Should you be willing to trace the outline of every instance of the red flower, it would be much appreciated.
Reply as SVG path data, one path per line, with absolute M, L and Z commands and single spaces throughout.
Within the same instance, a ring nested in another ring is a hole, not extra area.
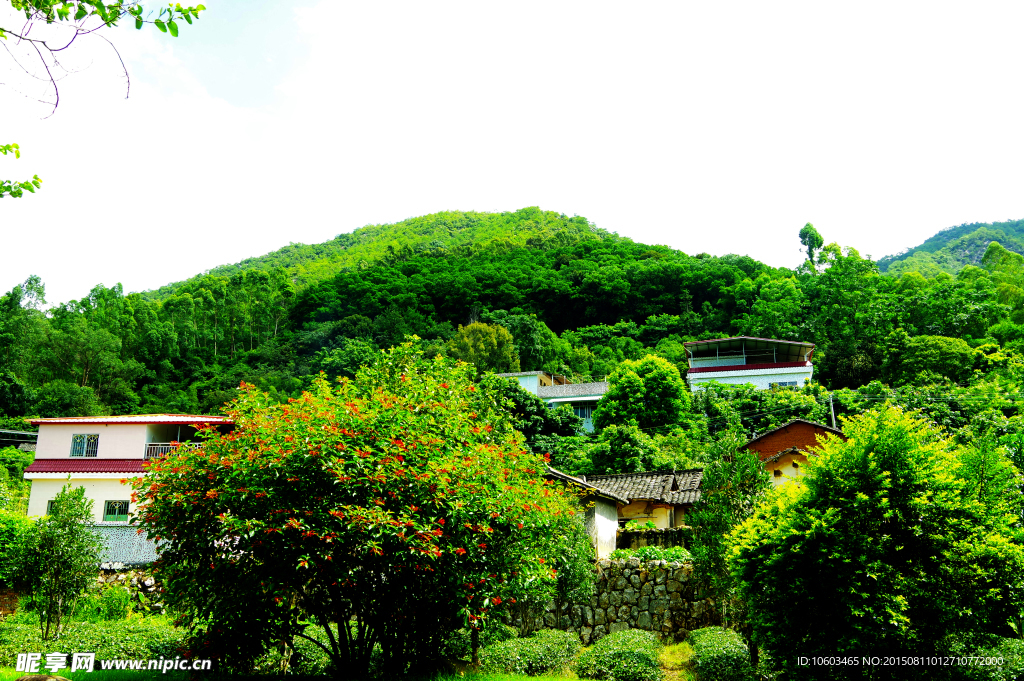
M 455 553 L 458 555 L 462 555 L 466 553 L 465 549 L 460 547 L 460 548 L 455 549 Z
M 485 543 L 481 543 L 477 546 L 482 549 L 486 549 L 487 545 Z
M 501 597 L 496 596 L 492 599 L 492 603 L 495 605 L 500 605 L 502 601 Z

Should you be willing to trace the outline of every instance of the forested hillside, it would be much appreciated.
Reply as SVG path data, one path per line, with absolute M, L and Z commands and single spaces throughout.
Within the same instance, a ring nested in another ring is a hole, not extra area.
M 929 277 L 942 272 L 955 275 L 966 265 L 979 265 L 989 243 L 996 241 L 1009 250 L 1024 254 L 1024 220 L 1002 222 L 964 224 L 941 231 L 918 246 L 900 254 L 883 257 L 878 261 L 879 271 L 897 276 L 906 272 L 917 271 Z
M 823 388 L 868 390 L 878 380 L 891 387 L 911 385 L 945 386 L 941 390 L 1016 390 L 1018 353 L 1024 343 L 1024 274 L 1020 256 L 993 244 L 980 267 L 966 266 L 958 274 L 881 276 L 877 265 L 850 247 L 812 245 L 809 259 L 797 269 L 773 268 L 748 256 L 688 254 L 667 247 L 644 245 L 595 228 L 583 219 L 526 209 L 501 215 L 446 213 L 361 230 L 329 260 L 319 260 L 297 247 L 170 286 L 155 296 L 96 286 L 87 297 L 43 310 L 44 283 L 32 278 L 0 298 L 0 409 L 7 416 L 150 412 L 212 412 L 234 396 L 240 381 L 253 383 L 281 401 L 297 395 L 318 371 L 347 376 L 411 334 L 424 338 L 430 351 L 468 359 L 484 369 L 550 370 L 579 380 L 608 376 L 624 361 L 656 354 L 686 372 L 684 341 L 739 334 L 816 342 L 815 377 Z M 478 354 L 489 343 L 490 355 Z

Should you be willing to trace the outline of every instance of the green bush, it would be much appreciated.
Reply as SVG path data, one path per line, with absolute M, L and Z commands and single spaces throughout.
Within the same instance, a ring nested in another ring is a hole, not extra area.
M 670 562 L 692 562 L 692 556 L 688 550 L 681 546 L 666 547 L 652 546 L 648 546 L 635 549 L 617 549 L 610 554 L 611 560 L 625 560 L 635 557 L 644 562 L 656 560 L 664 560 Z
M 601 639 L 577 659 L 574 670 L 579 677 L 612 681 L 661 681 L 664 675 L 659 666 L 658 656 L 660 644 L 654 633 L 642 630 L 631 629 L 612 634 Z
M 71 622 L 58 639 L 47 643 L 41 642 L 39 624 L 22 624 L 12 623 L 10 617 L 0 625 L 0 667 L 15 667 L 17 653 L 32 652 L 95 652 L 97 660 L 106 659 L 133 659 L 167 657 L 173 658 L 180 655 L 185 633 L 173 627 L 169 618 L 160 615 L 142 619 L 124 620 L 113 622 Z
M 468 660 L 471 656 L 471 632 L 466 629 L 460 629 L 452 633 L 442 646 L 442 657 L 455 659 Z M 492 622 L 480 632 L 480 644 L 482 648 L 501 642 L 513 639 L 519 635 L 517 629 L 501 622 Z
M 702 681 L 753 681 L 754 671 L 751 665 L 748 648 L 736 632 L 718 627 L 707 627 L 690 632 L 689 638 L 694 650 L 694 658 L 696 662 L 696 669 Z
M 11 587 L 19 564 L 18 554 L 33 524 L 32 520 L 20 513 L 0 510 L 0 588 Z
M 539 631 L 529 638 L 511 639 L 495 643 L 481 649 L 481 667 L 486 672 L 503 672 L 511 674 L 523 674 L 535 676 L 549 672 L 558 671 L 568 667 L 581 648 L 577 635 L 571 632 L 548 629 Z

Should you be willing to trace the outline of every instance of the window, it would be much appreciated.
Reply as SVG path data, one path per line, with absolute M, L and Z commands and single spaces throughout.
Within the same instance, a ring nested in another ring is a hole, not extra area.
M 775 469 L 773 472 L 774 477 L 778 478 L 782 476 L 782 472 L 781 469 Z
M 75 457 L 97 457 L 99 434 L 75 434 L 72 439 L 72 443 L 70 456 Z
M 55 500 L 49 500 L 47 503 L 46 511 L 46 515 L 52 515 L 52 509 L 54 501 Z
M 579 417 L 585 420 L 588 420 L 592 418 L 593 411 L 595 407 L 595 403 L 589 402 L 591 403 L 574 403 L 572 406 L 574 414 Z
M 104 510 L 103 521 L 128 521 L 128 515 L 129 501 L 106 501 L 104 505 Z

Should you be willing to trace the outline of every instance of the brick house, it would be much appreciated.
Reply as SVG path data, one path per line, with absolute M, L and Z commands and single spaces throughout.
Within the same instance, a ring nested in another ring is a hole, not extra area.
M 820 446 L 826 437 L 833 436 L 846 440 L 846 436 L 839 430 L 822 424 L 801 419 L 794 419 L 749 441 L 741 449 L 757 454 L 760 460 L 771 474 L 773 484 L 778 486 L 803 474 L 801 468 L 806 462 L 811 449 Z

